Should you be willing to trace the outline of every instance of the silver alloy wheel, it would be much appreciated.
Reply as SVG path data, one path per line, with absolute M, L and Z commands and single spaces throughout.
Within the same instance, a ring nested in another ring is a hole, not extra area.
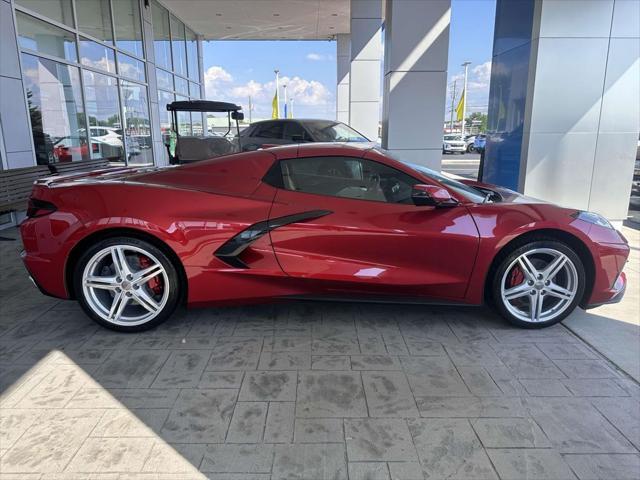
M 112 245 L 101 250 L 91 257 L 84 269 L 82 279 L 83 294 L 87 303 L 96 314 L 106 321 L 120 326 L 135 326 L 143 324 L 155 318 L 165 307 L 170 291 L 170 285 L 166 270 L 155 256 L 141 248 L 129 245 Z M 149 284 L 152 280 L 157 284 L 161 281 L 162 288 L 160 292 L 153 291 Z M 146 259 L 144 268 L 139 261 L 141 257 Z M 134 258 L 139 260 L 135 266 L 131 263 Z
M 535 323 L 553 320 L 561 314 L 572 304 L 578 290 L 578 274 L 575 266 L 569 257 L 556 249 L 548 248 L 538 248 L 527 251 L 515 259 L 507 268 L 501 280 L 501 294 L 503 303 L 508 312 L 521 321 Z M 513 271 L 519 269 L 522 273 L 522 282 L 515 285 L 508 285 L 509 278 L 513 278 Z

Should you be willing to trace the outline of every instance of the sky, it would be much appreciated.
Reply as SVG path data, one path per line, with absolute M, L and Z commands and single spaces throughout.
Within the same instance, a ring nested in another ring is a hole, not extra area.
M 280 69 L 280 85 L 287 85 L 288 94 L 294 98 L 293 110 L 296 117 L 335 118 L 336 72 L 336 41 L 205 41 L 203 54 L 207 98 L 216 100 L 231 101 L 242 105 L 248 119 L 249 95 L 253 103 L 252 120 L 271 117 L 271 104 L 275 91 L 275 68 Z M 452 0 L 452 16 L 450 32 L 449 61 L 449 85 L 456 79 L 459 93 L 464 72 L 460 65 L 465 61 L 470 61 L 469 71 L 467 112 L 487 110 L 495 9 L 495 0 Z M 448 90 L 446 111 L 450 109 L 450 94 Z M 449 118 L 449 114 L 445 112 L 445 118 Z

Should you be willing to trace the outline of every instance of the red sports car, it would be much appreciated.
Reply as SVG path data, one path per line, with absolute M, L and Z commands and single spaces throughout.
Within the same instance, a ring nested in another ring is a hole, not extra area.
M 544 327 L 560 321 L 578 305 L 585 308 L 620 300 L 627 284 L 622 270 L 630 250 L 625 239 L 600 215 L 540 202 L 503 188 L 470 181 L 460 182 L 421 166 L 405 163 L 370 145 L 305 144 L 241 153 L 177 167 L 155 168 L 117 168 L 67 176 L 54 176 L 36 182 L 25 222 L 21 224 L 26 269 L 42 292 L 60 298 L 78 300 L 88 315 L 102 325 L 116 330 L 135 331 L 150 328 L 167 319 L 178 305 L 216 305 L 292 299 L 354 299 L 360 301 L 465 304 L 478 305 L 488 301 L 506 318 L 520 327 Z

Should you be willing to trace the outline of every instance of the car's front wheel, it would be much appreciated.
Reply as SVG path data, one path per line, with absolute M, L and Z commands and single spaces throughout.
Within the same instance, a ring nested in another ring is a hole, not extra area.
M 97 242 L 82 253 L 75 267 L 74 276 L 74 285 L 76 297 L 86 313 L 99 324 L 114 330 L 128 332 L 141 331 L 154 327 L 167 319 L 176 308 L 179 298 L 179 279 L 176 269 L 166 254 L 154 245 L 142 240 L 126 237 L 114 237 Z
M 527 328 L 539 328 L 549 326 L 561 321 L 575 309 L 584 293 L 586 279 L 584 267 L 580 258 L 568 245 L 552 239 L 529 242 L 513 250 L 501 259 L 495 272 L 492 285 L 492 299 L 498 311 L 514 325 Z

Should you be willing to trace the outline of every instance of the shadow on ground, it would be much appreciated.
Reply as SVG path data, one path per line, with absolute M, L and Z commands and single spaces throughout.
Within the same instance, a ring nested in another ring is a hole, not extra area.
M 30 284 L 17 256 L 17 242 L 0 243 L 2 308 L 0 322 L 0 478 L 85 479 L 97 473 L 120 479 L 318 479 L 527 478 L 636 478 L 640 467 L 640 387 L 561 325 L 542 330 L 515 330 L 486 309 L 301 303 L 234 308 L 181 311 L 158 329 L 140 334 L 119 334 L 97 327 L 74 304 L 44 297 Z

